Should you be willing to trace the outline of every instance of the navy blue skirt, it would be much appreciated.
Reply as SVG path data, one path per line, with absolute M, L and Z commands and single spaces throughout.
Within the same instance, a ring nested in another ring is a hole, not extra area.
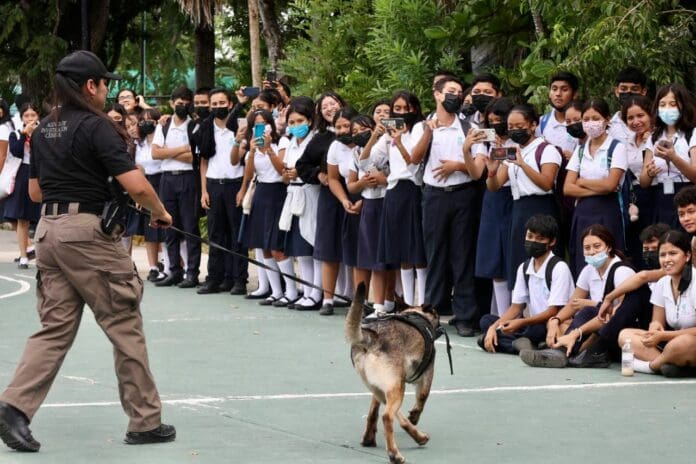
M 146 215 L 140 214 L 130 209 L 129 213 L 125 235 L 130 236 L 139 235 L 144 236 L 145 242 L 162 243 L 165 239 L 165 229 L 161 228 L 153 228 L 149 226 L 149 219 Z M 156 174 L 152 175 L 146 175 L 147 179 L 152 186 L 156 193 L 158 193 L 161 179 L 161 174 Z
M 29 182 L 30 165 L 22 163 L 17 172 L 15 179 L 15 187 L 13 193 L 6 198 L 4 209 L 4 217 L 13 220 L 27 220 L 31 222 L 35 222 L 39 221 L 41 205 L 32 201 L 29 196 L 28 182 Z
M 357 268 L 375 271 L 381 271 L 393 268 L 393 266 L 387 266 L 378 260 L 378 240 L 384 200 L 382 197 L 377 199 L 363 199 L 363 206 L 361 211 L 358 232 Z
M 409 180 L 400 180 L 393 189 L 388 189 L 384 199 L 378 244 L 378 252 L 379 262 L 390 265 L 398 266 L 402 264 L 414 265 L 419 267 L 427 264 L 424 246 L 422 221 L 421 188 Z M 430 239 L 437 239 L 435 236 Z
M 303 238 L 300 232 L 299 221 L 299 216 L 293 216 L 292 220 L 291 229 L 285 233 L 284 253 L 288 256 L 293 257 L 313 256 L 313 246 Z
M 349 214 L 344 212 L 344 216 L 342 226 L 342 263 L 347 266 L 352 267 L 357 267 L 358 244 L 359 236 L 360 214 Z M 349 195 L 350 201 L 354 203 L 363 199 L 358 195 Z
M 524 248 L 524 244 L 526 235 L 526 223 L 533 216 L 537 214 L 547 214 L 553 216 L 558 222 L 558 207 L 553 193 L 548 195 L 538 195 L 524 196 L 517 200 L 513 200 L 510 236 L 508 243 L 508 249 L 509 263 L 507 271 L 507 282 L 510 289 L 514 286 L 518 266 L 528 259 Z M 560 247 L 560 241 L 557 239 L 557 247 Z
M 611 194 L 580 198 L 576 206 L 572 222 L 569 248 L 571 257 L 571 269 L 576 279 L 585 265 L 581 235 L 586 228 L 595 224 L 604 225 L 613 235 L 616 244 L 615 249 L 623 251 L 625 247 L 623 220 L 619 205 L 618 197 L 616 193 Z
M 319 193 L 317 211 L 317 224 L 313 257 L 321 261 L 330 262 L 341 262 L 343 257 L 342 252 L 342 225 L 345 212 L 342 206 L 327 186 L 322 185 Z
M 655 207 L 652 212 L 652 223 L 664 223 L 669 225 L 672 229 L 683 230 L 678 219 L 677 211 L 673 203 L 674 196 L 682 189 L 693 184 L 686 182 L 682 183 L 674 183 L 674 194 L 664 194 L 662 184 L 656 185 L 654 201 Z
M 278 224 L 285 199 L 287 186 L 283 182 L 271 183 L 258 182 L 253 198 L 251 211 L 245 223 L 243 244 L 247 248 L 260 248 L 264 250 L 270 250 L 283 251 L 285 242 L 285 232 L 280 231 Z
M 510 187 L 503 187 L 498 192 L 485 191 L 484 196 L 478 236 L 475 271 L 475 276 L 488 279 L 506 278 L 509 264 L 508 246 L 511 230 L 513 201 Z

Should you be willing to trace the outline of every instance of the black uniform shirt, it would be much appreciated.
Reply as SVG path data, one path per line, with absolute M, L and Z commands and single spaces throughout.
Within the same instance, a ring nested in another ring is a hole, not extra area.
M 38 178 L 44 202 L 104 202 L 113 198 L 107 181 L 110 176 L 114 177 L 137 168 L 128 153 L 126 142 L 121 138 L 109 121 L 92 113 L 68 107 L 61 107 L 57 121 L 53 114 L 43 119 L 31 138 L 31 163 L 30 178 Z

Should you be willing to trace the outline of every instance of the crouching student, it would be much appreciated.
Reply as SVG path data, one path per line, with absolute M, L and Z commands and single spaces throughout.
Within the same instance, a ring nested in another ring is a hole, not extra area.
M 551 215 L 534 215 L 526 222 L 525 250 L 529 258 L 519 265 L 512 294 L 512 303 L 509 309 L 500 317 L 488 314 L 481 318 L 480 325 L 484 334 L 477 341 L 481 348 L 491 353 L 498 352 L 517 354 L 523 350 L 531 350 L 546 339 L 546 324 L 549 319 L 556 316 L 559 310 L 567 304 L 574 288 L 574 284 L 570 270 L 567 264 L 552 252 L 558 236 L 558 224 Z M 530 316 L 523 316 L 523 311 L 526 304 Z
M 634 354 L 634 370 L 646 373 L 660 373 L 669 377 L 678 377 L 696 375 L 696 287 L 693 283 L 693 268 L 691 264 L 691 249 L 689 236 L 681 231 L 671 230 L 660 239 L 659 254 L 660 264 L 666 275 L 659 280 L 653 289 L 650 301 L 653 305 L 653 315 L 648 330 L 636 329 L 626 329 L 620 333 L 619 342 L 622 345 L 630 339 Z

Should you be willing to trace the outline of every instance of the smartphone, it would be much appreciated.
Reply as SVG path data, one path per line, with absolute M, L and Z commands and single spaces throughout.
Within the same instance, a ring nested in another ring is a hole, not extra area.
M 260 87 L 245 87 L 242 92 L 244 96 L 246 96 L 250 98 L 254 98 L 259 95 L 260 91 Z
M 489 128 L 485 128 L 487 129 L 480 129 L 476 131 L 476 135 L 480 134 L 481 133 L 485 134 L 485 138 L 484 141 L 487 142 L 495 142 L 496 140 L 496 136 L 495 129 Z
M 277 72 L 275 71 L 268 71 L 266 75 L 266 82 L 267 80 L 270 84 L 271 83 L 277 80 Z
M 491 159 L 499 161 L 508 160 L 516 160 L 516 147 L 493 147 L 491 150 Z
M 254 126 L 254 137 L 257 141 L 257 146 L 262 147 L 264 144 L 264 136 L 265 126 L 267 126 L 263 123 L 256 123 Z
M 515 147 L 507 147 L 506 150 L 507 150 L 506 154 L 507 160 L 511 161 L 515 161 L 516 159 L 516 155 L 517 151 Z
M 660 140 L 658 143 L 658 145 L 665 149 L 669 149 L 673 147 L 673 142 L 672 142 L 668 140 Z
M 238 129 L 241 128 L 247 127 L 248 123 L 246 118 L 237 118 Z
M 381 122 L 383 126 L 387 129 L 393 129 L 402 130 L 405 126 L 405 120 L 402 118 L 386 118 L 381 120 Z

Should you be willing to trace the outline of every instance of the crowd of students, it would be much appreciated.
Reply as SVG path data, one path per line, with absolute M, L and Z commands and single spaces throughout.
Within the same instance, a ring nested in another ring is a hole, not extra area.
M 660 86 L 651 101 L 645 74 L 630 66 L 616 75 L 614 91 L 620 110 L 612 114 L 605 98 L 579 99 L 579 78 L 565 71 L 549 78 L 550 111 L 540 117 L 534 107 L 503 95 L 499 79 L 489 73 L 476 76 L 468 87 L 451 72 L 437 72 L 432 82 L 433 111 L 425 115 L 418 97 L 407 91 L 397 91 L 390 100 L 376 101 L 369 114 L 359 114 L 334 91 L 315 98 L 293 97 L 287 83 L 266 80 L 262 88 L 175 90 L 170 97 L 171 115 L 162 115 L 129 89 L 122 89 L 107 114 L 124 125 L 133 139 L 133 156 L 159 194 L 178 229 L 199 236 L 199 217 L 206 215 L 209 239 L 244 256 L 251 251 L 267 268 L 258 268 L 259 288 L 247 292 L 248 261 L 211 247 L 206 282 L 198 282 L 201 242 L 171 230 L 151 229 L 140 214 L 131 213 L 126 235 L 145 235 L 150 271 L 147 279 L 162 287 L 196 288 L 199 295 L 227 291 L 268 305 L 333 315 L 336 294 L 350 297 L 358 282 L 368 283 L 375 314 L 393 312 L 398 298 L 410 306 L 430 302 L 443 314 L 452 314 L 451 324 L 460 336 L 474 336 L 481 330 L 479 344 L 485 351 L 519 353 L 523 361 L 533 366 L 606 366 L 622 340 L 632 338 L 643 372 L 689 364 L 669 346 L 694 344 L 696 296 L 691 297 L 689 236 L 695 232 L 696 192 L 686 188 L 696 180 L 696 102 L 687 89 L 676 83 Z M 9 139 L 11 155 L 30 157 L 28 141 L 38 112 L 32 106 L 21 109 L 22 129 L 10 130 L 8 109 L 0 107 L 2 139 Z M 10 216 L 25 221 L 36 220 L 19 188 L 19 213 Z M 295 272 L 307 285 L 295 284 Z

